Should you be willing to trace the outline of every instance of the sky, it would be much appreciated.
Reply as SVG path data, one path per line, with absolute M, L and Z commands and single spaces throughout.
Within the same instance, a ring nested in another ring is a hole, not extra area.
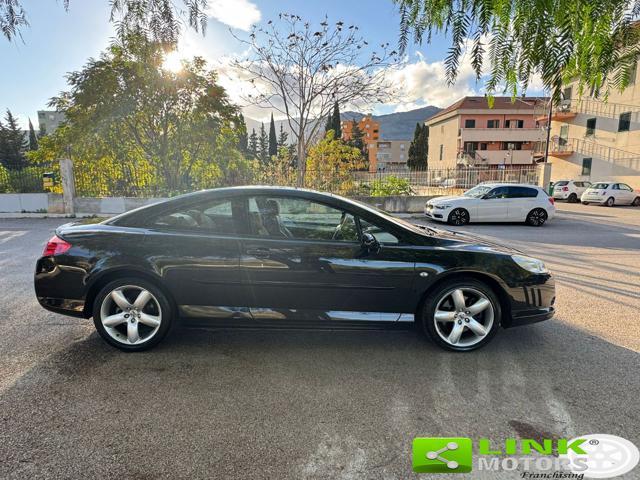
M 80 69 L 89 58 L 98 56 L 109 44 L 114 34 L 113 25 L 109 23 L 109 0 L 71 0 L 69 11 L 65 11 L 60 0 L 22 0 L 30 25 L 22 30 L 22 38 L 10 43 L 0 36 L 0 63 L 4 68 L 0 78 L 0 110 L 8 108 L 18 117 L 22 126 L 26 126 L 30 117 L 37 130 L 37 110 L 46 109 L 49 99 L 66 88 L 65 74 Z M 251 25 L 264 23 L 270 19 L 276 19 L 279 12 L 294 13 L 314 23 L 319 23 L 327 14 L 330 20 L 359 25 L 361 35 L 371 44 L 389 43 L 394 46 L 398 40 L 399 16 L 392 0 L 347 1 L 327 0 L 320 1 L 264 0 L 209 0 L 207 31 L 205 37 L 185 28 L 181 37 L 177 56 L 201 55 L 211 63 L 213 68 L 222 68 L 227 59 L 243 55 L 245 48 L 231 35 L 230 28 L 236 35 L 245 36 Z M 399 86 L 399 95 L 392 103 L 372 106 L 370 110 L 376 114 L 404 111 L 428 105 L 444 107 L 465 95 L 483 94 L 482 83 L 477 83 L 468 61 L 463 59 L 458 80 L 452 87 L 446 85 L 443 59 L 449 46 L 449 39 L 439 34 L 430 44 L 410 45 L 404 62 L 393 74 L 394 83 Z M 234 101 L 241 103 L 236 82 L 231 78 L 222 76 L 220 80 Z M 245 115 L 258 120 L 266 120 L 271 112 L 245 105 Z M 534 82 L 529 94 L 541 93 Z

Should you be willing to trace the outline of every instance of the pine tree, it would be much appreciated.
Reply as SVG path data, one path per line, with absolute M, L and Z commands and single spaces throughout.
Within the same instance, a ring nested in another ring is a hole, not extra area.
M 278 150 L 276 131 L 274 122 L 273 113 L 271 115 L 269 132 L 268 143 L 268 152 L 269 160 L 273 156 L 277 156 Z
M 253 159 L 256 159 L 258 156 L 258 137 L 255 131 L 255 129 L 252 129 L 252 133 L 249 137 L 248 144 L 248 156 Z
M 29 130 L 29 149 L 30 151 L 34 151 L 38 149 L 38 140 L 32 123 L 30 119 L 30 117 L 28 122 Z
M 332 113 L 329 113 L 326 120 L 325 127 L 325 136 L 328 131 L 333 129 L 333 117 Z
M 238 133 L 238 148 L 245 156 L 248 155 L 248 137 L 246 124 L 243 116 L 241 112 L 238 117 L 238 123 L 237 127 Z
M 365 155 L 365 145 L 363 139 L 364 135 L 357 122 L 354 118 L 352 121 L 351 138 L 349 144 L 357 148 Z
M 19 127 L 15 118 L 8 108 L 5 118 L 5 124 L 0 124 L 0 161 L 6 168 L 13 169 L 19 169 L 27 165 L 24 153 L 28 147 L 28 143 L 26 135 Z
M 278 140 L 278 147 L 279 149 L 286 146 L 288 141 L 288 134 L 284 129 L 283 124 L 281 124 L 280 127 L 279 135 Z
M 264 127 L 264 123 L 261 123 L 260 133 L 258 139 L 258 157 L 262 164 L 266 164 L 268 161 L 269 155 L 268 157 L 269 151 L 269 139 Z
M 335 134 L 334 139 L 342 139 L 341 122 L 339 106 L 337 100 L 334 104 L 332 118 L 332 128 Z
M 417 123 L 414 133 L 414 137 L 409 148 L 408 155 L 408 159 L 407 163 L 409 168 L 414 169 L 420 168 L 421 169 L 426 168 L 428 148 L 428 126 Z

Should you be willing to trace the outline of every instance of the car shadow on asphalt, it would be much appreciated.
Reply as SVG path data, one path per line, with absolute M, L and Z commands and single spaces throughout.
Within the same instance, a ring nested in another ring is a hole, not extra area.
M 540 432 L 562 438 L 604 430 L 637 441 L 639 383 L 633 374 L 640 366 L 637 353 L 610 343 L 558 320 L 502 331 L 482 350 L 462 354 L 444 351 L 413 331 L 224 330 L 178 329 L 153 351 L 129 354 L 110 348 L 94 333 L 41 362 L 0 395 L 3 429 L 0 450 L 0 477 L 50 476 L 83 477 L 125 476 L 166 477 L 202 476 L 202 471 L 224 477 L 239 467 L 247 478 L 305 477 L 310 463 L 337 476 L 357 452 L 364 452 L 361 476 L 370 478 L 373 457 L 391 459 L 379 474 L 410 475 L 410 440 L 416 436 L 515 436 Z M 262 462 L 247 462 L 247 457 L 269 459 L 269 471 Z

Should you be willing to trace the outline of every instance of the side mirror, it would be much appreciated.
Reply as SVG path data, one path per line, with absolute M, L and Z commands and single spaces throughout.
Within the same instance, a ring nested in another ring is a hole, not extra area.
M 375 236 L 371 233 L 365 232 L 362 236 L 362 245 L 365 250 L 369 252 L 376 252 L 380 249 L 380 245 Z

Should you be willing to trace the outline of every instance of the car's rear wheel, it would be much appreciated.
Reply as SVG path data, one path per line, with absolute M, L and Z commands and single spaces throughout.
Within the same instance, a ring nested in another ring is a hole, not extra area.
M 548 217 L 547 213 L 544 209 L 540 208 L 536 208 L 531 211 L 527 216 L 526 221 L 527 224 L 533 226 L 542 226 L 546 221 Z
M 468 224 L 470 220 L 468 211 L 462 208 L 456 208 L 449 214 L 448 219 L 448 224 L 455 225 L 459 226 Z
M 637 197 L 633 200 L 632 205 L 633 206 L 640 206 L 640 197 Z
M 614 197 L 610 197 L 606 200 L 605 205 L 608 207 L 613 207 L 615 205 L 615 201 Z
M 501 310 L 499 300 L 491 288 L 484 283 L 472 278 L 445 282 L 436 288 L 425 301 L 422 311 L 423 327 L 428 336 L 437 344 L 443 348 L 455 351 L 467 351 L 474 350 L 483 346 L 493 338 L 501 322 Z
M 582 200 L 582 204 L 585 205 L 589 205 L 589 202 L 583 201 Z
M 578 198 L 576 193 L 571 193 L 568 198 L 568 202 L 570 203 L 574 203 L 578 202 Z
M 137 278 L 124 278 L 107 283 L 97 295 L 93 307 L 93 318 L 95 326 L 98 332 L 105 341 L 115 347 L 125 351 L 142 351 L 157 345 L 169 331 L 173 317 L 171 305 L 165 294 L 151 282 Z

